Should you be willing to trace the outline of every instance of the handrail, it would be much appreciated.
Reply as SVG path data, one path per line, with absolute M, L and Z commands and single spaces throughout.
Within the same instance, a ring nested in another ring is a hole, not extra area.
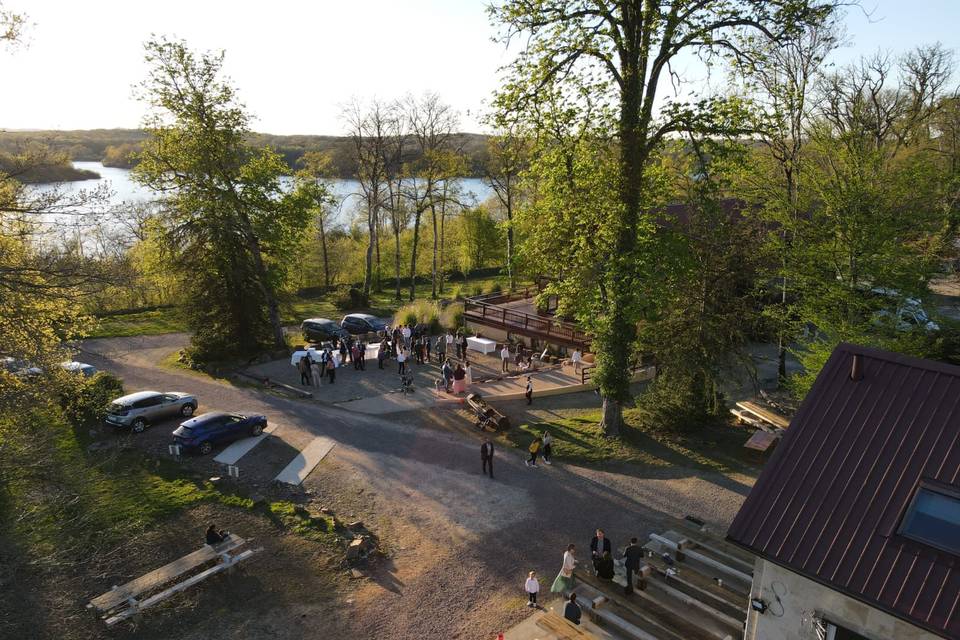
M 464 305 L 464 315 L 497 322 L 504 327 L 514 327 L 528 331 L 535 331 L 549 337 L 558 337 L 572 342 L 586 345 L 591 342 L 590 334 L 579 328 L 576 324 L 566 321 L 542 316 L 512 309 L 493 302 L 505 302 L 532 297 L 526 294 L 529 290 L 525 289 L 525 294 L 491 294 L 466 299 Z

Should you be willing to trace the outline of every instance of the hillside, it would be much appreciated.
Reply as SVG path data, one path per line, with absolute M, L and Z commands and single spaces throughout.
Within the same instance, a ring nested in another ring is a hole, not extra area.
M 75 161 L 101 161 L 106 166 L 129 168 L 133 165 L 132 155 L 147 136 L 145 131 L 137 129 L 95 129 L 88 130 L 0 131 L 0 152 L 15 154 L 29 147 L 42 145 Z M 291 169 L 299 169 L 299 159 L 308 151 L 330 152 L 333 167 L 338 178 L 350 178 L 356 176 L 356 166 L 353 158 L 350 138 L 342 136 L 304 135 L 278 135 L 262 133 L 253 133 L 249 142 L 256 147 L 269 146 L 282 155 Z M 469 176 L 481 176 L 483 163 L 486 155 L 486 135 L 463 133 L 455 135 L 454 145 L 468 158 Z M 406 160 L 415 162 L 417 155 L 412 152 Z M 408 143 L 407 148 L 412 150 L 413 145 Z

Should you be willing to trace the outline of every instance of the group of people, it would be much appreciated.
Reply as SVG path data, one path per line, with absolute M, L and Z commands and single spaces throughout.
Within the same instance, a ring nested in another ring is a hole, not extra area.
M 603 530 L 598 528 L 590 543 L 590 549 L 593 572 L 601 581 L 612 582 L 615 574 L 612 543 Z M 550 589 L 554 593 L 566 593 L 574 587 L 574 570 L 579 564 L 575 556 L 576 544 L 569 544 L 563 555 L 562 566 Z M 626 574 L 626 593 L 633 592 L 634 576 L 639 572 L 644 552 L 636 537 L 632 537 L 622 553 Z M 570 593 L 564 607 L 564 617 L 576 624 L 580 624 L 581 611 L 576 599 L 576 593 Z M 531 571 L 524 585 L 528 598 L 528 606 L 536 607 L 539 584 L 535 572 Z
M 531 371 L 535 369 L 534 362 L 534 352 L 526 348 L 522 342 L 516 345 L 515 353 L 511 354 L 510 348 L 510 344 L 504 344 L 500 352 L 501 364 L 501 373 L 510 373 L 510 363 L 512 358 L 517 369 L 522 372 Z
M 352 336 L 344 339 L 337 339 L 320 349 L 310 349 L 295 362 L 301 377 L 301 385 L 319 387 L 324 376 L 328 377 L 328 384 L 334 384 L 337 368 L 351 361 L 356 370 L 365 370 L 365 359 L 367 344 L 363 341 Z
M 531 457 L 524 462 L 528 466 L 535 467 L 538 456 L 540 456 L 545 464 L 551 465 L 552 445 L 553 439 L 548 431 L 543 431 L 540 437 L 533 440 L 527 449 Z M 533 392 L 528 390 L 528 405 L 529 403 L 529 394 Z M 528 388 L 530 384 L 528 377 Z

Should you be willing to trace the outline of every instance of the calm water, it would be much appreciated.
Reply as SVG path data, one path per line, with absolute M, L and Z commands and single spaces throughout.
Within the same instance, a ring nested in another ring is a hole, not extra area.
M 151 200 L 154 196 L 153 192 L 130 179 L 130 170 L 103 166 L 100 162 L 78 162 L 73 163 L 76 168 L 95 171 L 102 177 L 98 180 L 91 180 L 63 183 L 58 185 L 46 184 L 34 185 L 39 191 L 49 190 L 57 186 L 61 192 L 68 194 L 84 190 L 91 190 L 105 185 L 111 192 L 109 205 L 121 205 L 125 202 L 141 202 Z M 346 180 L 339 179 L 329 181 L 338 203 L 342 203 L 340 214 L 336 219 L 337 223 L 346 224 L 356 215 L 360 198 L 356 196 L 360 191 L 359 183 L 355 180 Z M 466 197 L 466 201 L 478 203 L 483 201 L 493 194 L 488 185 L 478 178 L 465 178 L 460 180 L 461 188 Z M 288 186 L 292 181 L 287 177 L 284 182 Z

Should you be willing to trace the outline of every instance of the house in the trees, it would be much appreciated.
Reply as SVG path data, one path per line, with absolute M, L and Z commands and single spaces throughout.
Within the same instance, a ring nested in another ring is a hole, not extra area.
M 745 640 L 909 640 L 941 638 L 960 639 L 960 368 L 843 343 L 835 350 L 732 524 L 727 539 L 756 555 Z

